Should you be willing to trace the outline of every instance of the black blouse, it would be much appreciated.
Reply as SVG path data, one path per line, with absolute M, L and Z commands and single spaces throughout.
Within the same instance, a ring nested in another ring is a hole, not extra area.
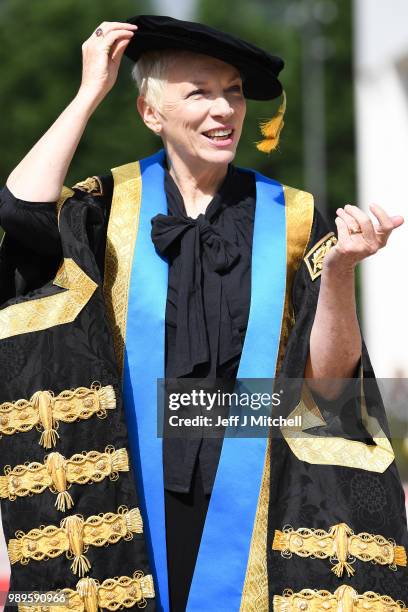
M 172 379 L 182 377 L 213 380 L 218 390 L 221 381 L 224 391 L 232 391 L 239 364 L 249 314 L 253 225 L 255 206 L 255 177 L 230 165 L 225 180 L 203 214 L 194 219 L 187 216 L 182 197 L 170 174 L 166 171 L 165 184 L 169 215 L 158 215 L 152 219 L 152 238 L 158 251 L 169 259 L 168 291 L 166 309 L 166 377 Z M 222 437 L 184 438 L 165 437 L 163 441 L 164 457 L 164 481 L 167 489 L 179 492 L 189 492 L 195 462 L 198 457 L 205 493 L 211 493 L 223 441 Z
M 166 308 L 166 378 L 223 379 L 223 390 L 232 390 L 239 364 L 249 314 L 253 225 L 255 206 L 255 183 L 253 174 L 242 171 L 230 165 L 225 180 L 203 214 L 194 219 L 187 216 L 181 194 L 167 170 L 165 176 L 165 187 L 168 205 L 168 215 L 158 215 L 152 219 L 152 239 L 157 250 L 167 258 L 169 263 L 168 290 Z M 26 202 L 15 198 L 8 189 L 4 187 L 0 200 L 0 225 L 25 246 L 44 255 L 61 255 L 55 207 L 49 204 Z M 216 472 L 223 438 L 163 438 L 164 485 L 166 489 L 179 492 L 189 492 L 194 466 L 198 459 L 205 493 L 211 492 Z M 103 178 L 106 209 L 109 213 L 113 183 L 111 175 Z M 88 199 L 90 195 L 76 192 L 78 198 Z M 98 257 L 102 274 L 103 270 L 103 258 Z M 104 252 L 99 244 L 98 252 Z

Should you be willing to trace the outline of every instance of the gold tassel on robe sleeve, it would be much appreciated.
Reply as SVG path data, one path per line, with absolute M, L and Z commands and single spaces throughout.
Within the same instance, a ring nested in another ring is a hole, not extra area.
M 334 526 L 330 529 L 329 533 L 334 536 L 336 556 L 338 563 L 331 569 L 337 577 L 341 577 L 345 569 L 349 578 L 351 576 L 355 573 L 355 570 L 347 560 L 349 555 L 348 545 L 349 537 L 353 532 L 351 528 L 345 523 L 341 523 Z
M 66 518 L 62 521 L 61 526 L 66 530 L 69 541 L 69 547 L 72 552 L 74 558 L 71 567 L 71 571 L 80 577 L 84 577 L 91 567 L 89 560 L 85 557 L 84 552 L 83 529 L 84 521 L 82 517 L 77 515 L 73 515 Z
M 74 503 L 72 498 L 67 489 L 67 482 L 65 464 L 65 459 L 59 452 L 51 452 L 46 459 L 46 467 L 55 488 L 58 492 L 56 503 L 57 509 L 63 512 L 73 507 Z
M 48 449 L 54 447 L 59 436 L 56 429 L 56 424 L 53 415 L 53 397 L 49 391 L 38 391 L 31 397 L 31 402 L 38 412 L 39 416 L 39 421 L 43 427 L 43 431 L 40 438 L 39 444 Z

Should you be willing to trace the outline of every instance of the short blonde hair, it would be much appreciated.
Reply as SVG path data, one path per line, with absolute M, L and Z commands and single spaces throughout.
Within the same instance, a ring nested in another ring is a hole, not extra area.
M 136 82 L 140 95 L 143 96 L 148 104 L 160 110 L 162 109 L 164 87 L 167 79 L 167 72 L 171 63 L 178 57 L 192 53 L 184 50 L 172 49 L 165 49 L 167 50 L 151 51 L 145 52 L 135 64 L 132 70 L 132 79 Z
M 143 54 L 135 64 L 132 70 L 132 77 L 136 83 L 139 91 L 139 94 L 145 98 L 147 104 L 156 108 L 161 109 L 162 105 L 164 87 L 168 65 L 167 54 L 162 51 L 150 51 Z

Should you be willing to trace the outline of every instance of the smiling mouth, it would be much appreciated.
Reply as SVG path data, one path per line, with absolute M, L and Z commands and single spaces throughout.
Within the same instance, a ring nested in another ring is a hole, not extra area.
M 234 129 L 229 129 L 225 128 L 227 129 L 220 129 L 208 130 L 207 132 L 203 132 L 203 135 L 211 140 L 216 141 L 223 141 L 231 139 L 233 134 Z

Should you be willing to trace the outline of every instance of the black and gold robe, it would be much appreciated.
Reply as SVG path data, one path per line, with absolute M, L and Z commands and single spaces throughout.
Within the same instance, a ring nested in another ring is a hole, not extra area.
M 355 385 L 363 387 L 352 391 L 347 411 L 333 410 L 332 404 L 317 400 L 297 383 L 299 397 L 280 406 L 282 416 L 302 415 L 304 428 L 296 434 L 286 431 L 269 438 L 241 601 L 241 611 L 338 610 L 403 610 L 408 602 L 406 551 L 408 544 L 404 496 L 393 454 L 385 414 L 365 347 Z M 126 433 L 120 410 L 120 388 L 113 350 L 115 344 L 117 358 L 123 359 L 124 340 L 115 306 L 114 288 L 123 260 L 109 230 L 104 240 L 107 221 L 112 231 L 119 208 L 110 212 L 113 194 L 127 185 L 126 170 L 109 177 L 95 177 L 63 192 L 60 202 L 60 229 L 64 261 L 53 283 L 39 279 L 38 263 L 27 262 L 13 237 L 6 236 L 0 261 L 3 286 L 0 315 L 1 354 L 7 365 L 0 402 L 30 399 L 37 390 L 51 390 L 56 397 L 61 391 L 91 386 L 97 379 L 102 387 L 113 385 L 118 406 L 102 420 L 97 415 L 71 423 L 59 422 L 57 446 L 66 459 L 90 449 L 103 452 L 108 445 L 126 449 Z M 308 342 L 318 299 L 320 276 L 325 253 L 335 242 L 307 195 L 287 187 L 287 266 L 286 293 L 277 372 L 281 379 L 302 379 L 308 352 Z M 73 513 L 77 511 L 86 517 L 104 512 L 117 512 L 120 506 L 138 507 L 130 472 L 119 472 L 114 483 L 108 477 L 93 485 L 72 484 Z M 91 545 L 85 555 L 91 563 L 90 575 L 100 581 L 120 575 L 132 576 L 134 570 L 149 575 L 142 534 L 133 534 L 132 542 L 122 541 L 102 550 Z M 16 540 L 15 531 L 26 532 L 41 525 L 58 525 L 58 512 L 52 503 L 58 491 L 53 483 L 54 493 L 47 489 L 40 495 L 13 499 L 9 487 L 2 505 L 7 540 Z M 37 589 L 74 588 L 76 581 L 65 558 L 57 557 L 51 561 L 31 561 L 24 566 L 19 559 L 13 567 L 12 589 Z M 44 463 L 45 449 L 37 445 L 39 433 L 34 427 L 25 433 L 2 434 L 1 468 L 36 461 Z M 74 299 L 64 298 L 69 306 L 48 307 L 44 300 L 70 294 L 70 285 L 76 286 Z M 35 255 L 48 273 L 56 263 L 44 255 Z M 12 317 L 6 309 L 19 307 L 26 314 Z M 208 601 L 208 610 L 220 610 L 215 601 Z M 146 596 L 147 606 L 154 606 L 154 600 Z M 105 271 L 103 300 L 101 271 Z M 38 512 L 38 522 L 33 521 L 33 512 Z M 363 393 L 369 383 L 370 394 Z

